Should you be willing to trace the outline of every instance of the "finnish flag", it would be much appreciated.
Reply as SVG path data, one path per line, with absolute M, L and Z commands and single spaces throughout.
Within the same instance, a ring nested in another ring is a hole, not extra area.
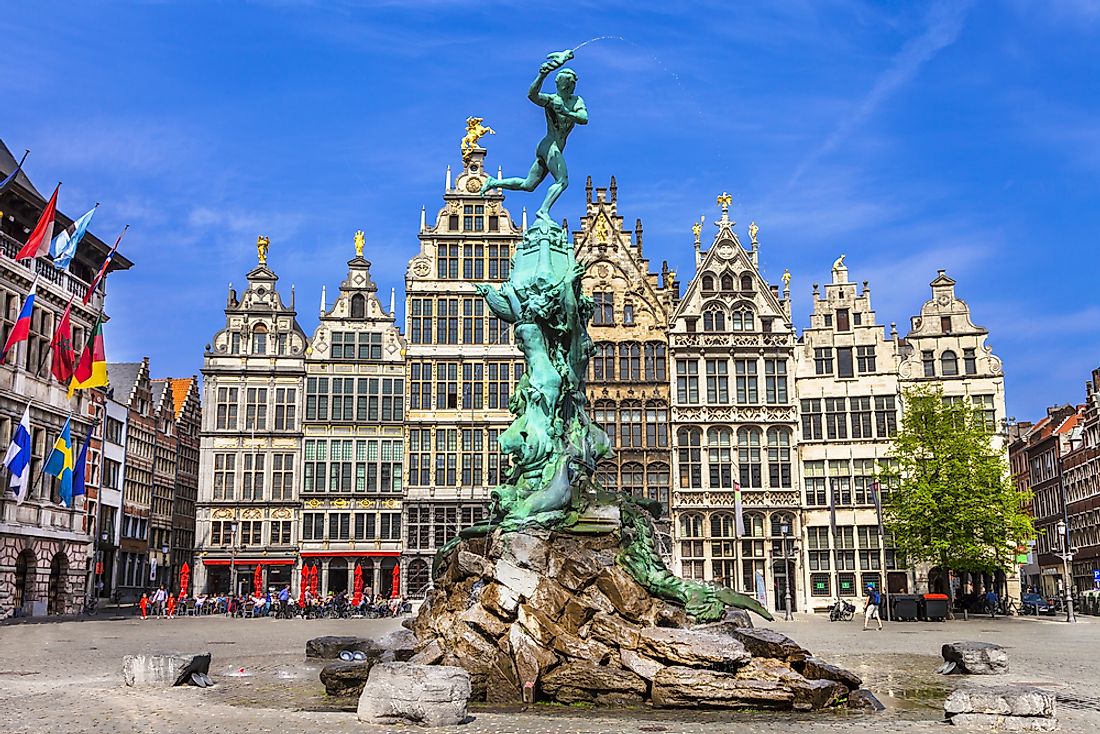
M 11 443 L 5 456 L 4 463 L 11 473 L 9 487 L 15 494 L 17 504 L 21 504 L 26 497 L 29 490 L 32 443 L 29 414 L 30 404 L 28 404 L 21 419 L 14 432 Z

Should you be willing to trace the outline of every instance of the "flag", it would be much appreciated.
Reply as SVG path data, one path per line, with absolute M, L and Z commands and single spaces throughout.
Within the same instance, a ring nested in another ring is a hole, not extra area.
M 76 460 L 73 469 L 72 497 L 76 497 L 85 494 L 86 473 L 88 448 L 95 428 L 95 422 L 90 427 L 87 435 Z
M 60 494 L 61 504 L 67 507 L 72 507 L 73 489 L 73 459 L 70 420 L 68 417 L 46 461 L 43 471 L 46 474 L 57 477 L 60 481 Z
M 126 225 L 123 230 L 119 235 L 114 245 L 110 251 L 90 285 L 83 299 L 83 304 L 87 305 L 100 282 L 105 275 L 119 244 L 129 225 Z
M 735 516 L 735 538 L 742 538 L 745 534 L 741 485 L 735 481 L 734 486 Z
M 50 246 L 50 254 L 53 258 L 55 266 L 62 269 L 67 269 L 76 253 L 77 247 L 85 233 L 98 206 L 98 204 L 73 223 L 53 239 Z
M 37 224 L 27 241 L 14 258 L 18 260 L 30 259 L 48 255 L 53 236 L 56 214 L 56 204 L 60 182 L 50 199 Z
M 73 298 L 71 299 L 56 327 L 51 343 L 52 356 L 51 361 L 51 373 L 61 384 L 68 384 L 73 375 L 75 356 L 72 340 L 70 312 Z
M 4 460 L 4 464 L 11 473 L 9 487 L 16 496 L 16 503 L 20 504 L 26 497 L 29 491 L 30 467 L 32 452 L 32 446 L 29 414 L 30 404 L 29 402 L 20 421 L 16 427 Z
M 15 170 L 2 181 L 0 181 L 0 194 L 4 193 L 16 179 L 26 158 L 29 153 L 27 149 L 24 153 Z
M 27 340 L 29 336 L 36 294 L 37 278 L 35 278 L 25 299 L 20 313 L 12 327 L 0 357 L 0 363 L 5 362 L 8 353 L 17 343 Z
M 880 492 L 880 485 L 878 481 L 874 481 L 871 486 L 871 491 L 874 504 L 875 505 L 879 536 L 882 537 L 884 534 L 884 529 L 882 507 Z
M 830 479 L 828 499 L 830 515 L 830 527 L 832 535 L 835 538 L 837 532 L 836 515 L 836 506 L 835 501 L 836 489 L 834 480 Z
M 75 390 L 108 385 L 108 378 L 102 329 L 102 313 L 100 315 L 92 329 L 87 343 L 74 370 L 69 386 L 68 396 L 71 398 Z

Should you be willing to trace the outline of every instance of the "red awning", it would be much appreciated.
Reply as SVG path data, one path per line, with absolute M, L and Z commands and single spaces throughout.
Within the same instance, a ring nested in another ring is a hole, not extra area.
M 293 559 L 251 559 L 239 558 L 234 560 L 226 559 L 203 559 L 204 565 L 213 566 L 225 566 L 234 565 L 249 566 L 256 565 L 260 566 L 267 565 L 293 565 L 297 562 Z
M 398 557 L 402 554 L 398 551 L 390 552 L 386 551 L 348 551 L 346 552 L 302 552 L 300 557 L 309 557 L 313 558 L 322 557 Z

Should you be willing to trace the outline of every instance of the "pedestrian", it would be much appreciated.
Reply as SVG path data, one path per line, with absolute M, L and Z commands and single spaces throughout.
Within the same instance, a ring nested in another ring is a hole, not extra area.
M 996 611 L 999 605 L 999 599 L 995 590 L 991 588 L 986 592 L 985 599 L 987 608 L 990 614 L 991 619 L 995 618 Z
M 288 610 L 290 595 L 290 585 L 286 584 L 282 590 L 278 593 L 279 607 L 279 616 L 283 618 L 289 618 Z
M 138 604 L 140 609 L 141 619 L 144 620 L 147 618 L 147 609 L 149 601 L 147 594 L 143 593 L 140 599 Z
M 176 598 L 172 595 L 168 595 L 166 603 L 167 609 L 167 618 L 173 618 L 175 610 L 176 604 Z
M 154 610 L 154 614 L 163 617 L 165 613 L 165 603 L 168 596 L 164 586 L 161 585 L 152 598 Z
M 877 630 L 881 631 L 883 627 L 880 612 L 881 596 L 875 588 L 873 584 L 868 584 L 866 589 L 863 630 L 869 630 L 868 624 L 873 618 L 877 623 Z

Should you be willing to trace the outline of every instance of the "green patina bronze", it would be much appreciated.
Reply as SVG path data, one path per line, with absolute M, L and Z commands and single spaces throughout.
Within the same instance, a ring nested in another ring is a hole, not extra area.
M 668 570 L 656 549 L 654 520 L 659 518 L 660 506 L 619 493 L 607 492 L 593 480 L 598 461 L 612 455 L 608 436 L 586 413 L 585 379 L 593 345 L 586 328 L 593 311 L 593 301 L 580 290 L 584 267 L 577 262 L 567 232 L 549 218 L 549 209 L 568 183 L 562 150 L 573 125 L 588 122 L 583 100 L 573 94 L 577 75 L 565 68 L 557 76 L 558 95 L 545 95 L 539 91 L 547 75 L 573 57 L 572 51 L 549 54 L 529 92 L 529 99 L 546 109 L 548 133 L 538 146 L 536 161 L 526 179 L 488 179 L 482 189 L 503 188 L 533 191 L 550 172 L 555 178 L 533 226 L 528 228 L 512 259 L 510 277 L 499 289 L 483 283 L 476 286 L 495 316 L 513 325 L 515 341 L 525 358 L 526 368 L 508 405 L 516 420 L 499 437 L 500 450 L 511 459 L 503 482 L 492 491 L 489 523 L 466 529 L 440 551 L 435 566 L 462 540 L 497 530 L 512 531 L 533 525 L 576 534 L 617 533 L 621 536 L 619 562 L 634 579 L 654 595 L 681 605 L 698 620 L 719 620 L 727 607 L 746 609 L 771 619 L 767 611 L 754 599 L 725 588 L 678 578 Z

